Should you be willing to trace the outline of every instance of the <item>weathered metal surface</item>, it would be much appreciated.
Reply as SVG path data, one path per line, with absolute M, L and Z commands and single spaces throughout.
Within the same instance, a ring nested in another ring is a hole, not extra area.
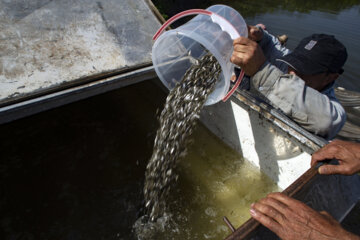
M 155 78 L 156 74 L 152 66 L 114 76 L 102 79 L 70 88 L 41 96 L 7 106 L 0 107 L 0 124 L 9 122 L 44 111 L 77 101 L 123 87 L 143 81 Z
M 48 0 L 12 1 L 0 0 L 0 104 L 4 105 L 9 102 L 27 97 L 54 89 L 70 85 L 80 79 L 103 74 L 109 72 L 114 72 L 146 63 L 151 63 L 152 36 L 161 25 L 144 0 L 82 0 L 78 1 Z

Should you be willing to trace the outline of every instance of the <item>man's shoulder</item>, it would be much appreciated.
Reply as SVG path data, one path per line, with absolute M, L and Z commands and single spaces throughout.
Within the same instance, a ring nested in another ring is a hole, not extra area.
M 325 89 L 321 91 L 321 93 L 329 97 L 331 101 L 332 100 L 339 102 L 338 101 L 336 97 L 334 87 L 334 83 L 331 84 L 325 87 Z

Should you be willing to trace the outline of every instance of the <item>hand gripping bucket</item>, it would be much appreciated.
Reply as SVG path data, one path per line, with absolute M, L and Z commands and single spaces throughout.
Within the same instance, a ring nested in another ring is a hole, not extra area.
M 243 18 L 237 11 L 230 7 L 223 5 L 214 5 L 205 10 L 201 9 L 194 9 L 185 11 L 178 14 L 169 19 L 158 31 L 154 36 L 155 42 L 152 49 L 152 59 L 155 70 L 162 83 L 170 90 L 174 88 L 177 82 L 181 81 L 185 73 L 195 61 L 206 53 L 206 50 L 210 51 L 216 58 L 222 68 L 222 72 L 213 92 L 209 96 L 205 105 L 210 105 L 218 102 L 221 100 L 226 101 L 231 95 L 239 84 L 243 76 L 243 70 L 232 90 L 228 92 L 230 84 L 230 79 L 233 72 L 234 66 L 230 61 L 233 50 L 233 40 L 241 36 L 247 37 L 247 26 Z M 189 15 L 198 15 L 188 22 L 175 29 L 163 32 L 170 24 L 180 18 Z

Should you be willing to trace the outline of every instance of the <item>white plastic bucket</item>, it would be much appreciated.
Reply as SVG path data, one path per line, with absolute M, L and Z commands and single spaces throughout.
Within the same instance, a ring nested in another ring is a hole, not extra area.
M 206 53 L 206 49 L 212 53 L 216 58 L 221 66 L 222 70 L 219 80 L 215 87 L 215 89 L 209 96 L 205 105 L 210 105 L 218 102 L 225 97 L 229 89 L 231 76 L 234 66 L 230 61 L 233 50 L 233 40 L 240 36 L 247 37 L 247 26 L 243 18 L 237 11 L 230 7 L 223 5 L 214 5 L 205 10 L 197 9 L 189 10 L 181 13 L 168 20 L 168 25 L 164 24 L 162 29 L 159 29 L 158 33 L 154 35 L 155 42 L 152 49 L 152 59 L 155 70 L 158 76 L 165 86 L 170 90 L 174 88 L 177 82 L 181 81 L 185 73 L 197 59 Z M 192 14 L 199 14 L 188 22 L 178 28 L 161 33 L 162 30 L 172 22 L 183 16 Z

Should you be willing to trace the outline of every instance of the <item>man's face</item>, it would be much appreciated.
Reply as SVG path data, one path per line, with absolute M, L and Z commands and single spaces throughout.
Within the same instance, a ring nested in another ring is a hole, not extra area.
M 321 91 L 330 83 L 334 81 L 338 76 L 338 74 L 330 73 L 326 72 L 312 75 L 306 75 L 299 73 L 294 69 L 289 66 L 288 69 L 288 73 L 291 74 L 296 75 L 302 79 L 305 83 L 305 85 L 310 87 L 319 91 Z

